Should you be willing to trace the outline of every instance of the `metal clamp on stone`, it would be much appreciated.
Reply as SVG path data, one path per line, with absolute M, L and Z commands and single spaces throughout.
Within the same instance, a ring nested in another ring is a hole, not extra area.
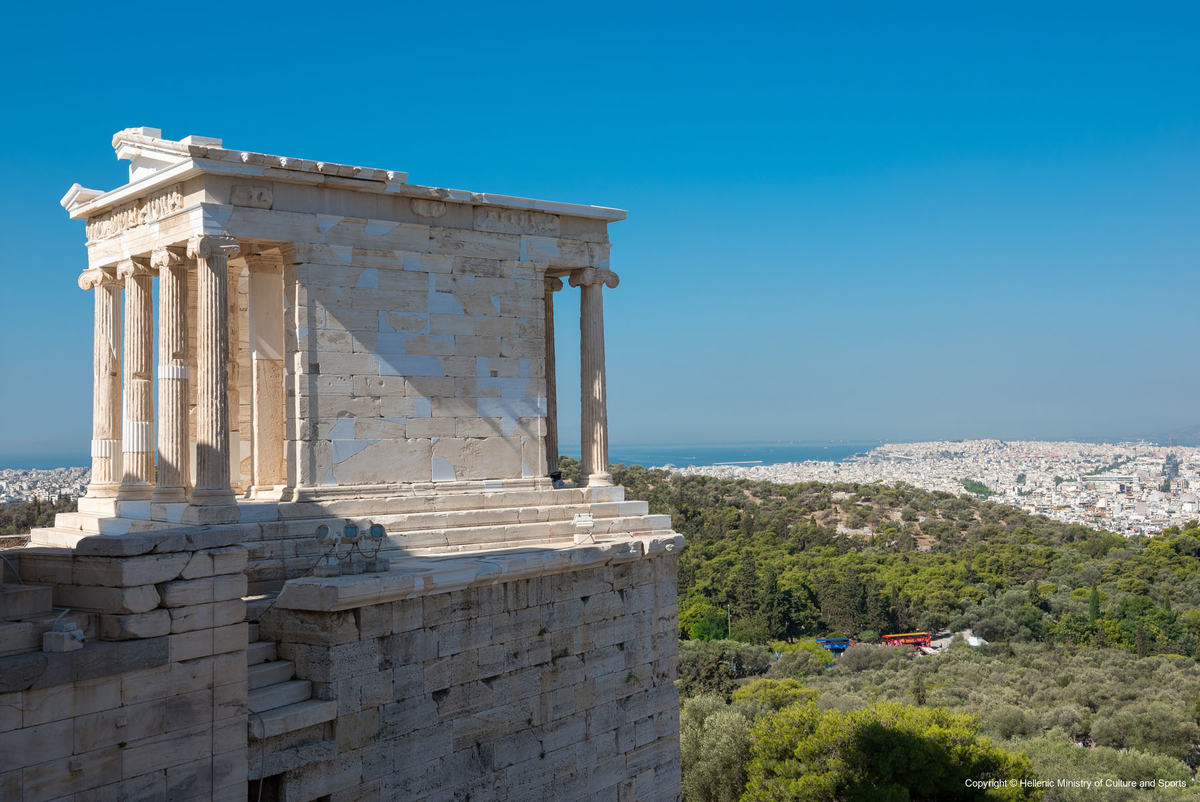
M 335 552 L 341 541 L 341 534 L 332 530 L 326 525 L 319 525 L 316 531 L 316 538 L 318 543 L 325 551 L 314 568 L 313 575 L 317 577 L 333 577 L 342 575 L 342 570 Z
M 378 556 L 386 537 L 384 526 L 367 521 L 363 527 L 347 521 L 340 532 L 332 531 L 328 525 L 320 525 L 316 531 L 317 541 L 325 551 L 314 570 L 314 576 L 327 577 L 385 572 L 389 570 L 390 560 Z M 340 555 L 338 549 L 343 545 L 347 547 Z M 360 559 L 355 559 L 356 553 Z

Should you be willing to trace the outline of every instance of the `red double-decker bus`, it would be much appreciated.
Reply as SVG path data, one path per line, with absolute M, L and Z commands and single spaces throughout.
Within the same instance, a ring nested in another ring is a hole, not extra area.
M 916 632 L 912 633 L 908 633 L 889 635 L 884 635 L 882 639 L 883 645 L 896 646 L 911 646 L 914 648 L 931 646 L 931 637 L 929 632 Z

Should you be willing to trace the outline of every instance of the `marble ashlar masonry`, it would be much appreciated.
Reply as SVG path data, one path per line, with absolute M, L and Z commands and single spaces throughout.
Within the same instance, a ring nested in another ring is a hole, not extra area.
M 28 547 L 6 550 L 8 577 L 0 573 L 0 799 L 242 800 L 545 799 L 679 800 L 676 561 L 684 540 L 643 502 L 628 500 L 609 472 L 604 296 L 620 286 L 611 263 L 607 225 L 625 218 L 622 210 L 418 185 L 403 172 L 230 149 L 213 137 L 164 138 L 157 128 L 131 128 L 113 136 L 117 159 L 129 161 L 128 182 L 107 192 L 74 185 L 61 201 L 72 219 L 84 221 L 88 259 L 77 283 L 94 298 L 92 474 L 78 510 L 33 533 Z M 560 474 L 554 305 L 580 303 L 582 477 L 571 485 Z

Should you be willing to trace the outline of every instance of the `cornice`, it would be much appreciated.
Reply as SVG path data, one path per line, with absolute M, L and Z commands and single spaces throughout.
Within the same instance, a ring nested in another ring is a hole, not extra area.
M 73 185 L 61 202 L 74 220 L 94 217 L 171 184 L 204 174 L 233 175 L 310 185 L 344 188 L 370 193 L 393 194 L 445 203 L 457 203 L 583 217 L 613 222 L 625 219 L 625 210 L 409 184 L 406 172 L 226 149 L 219 138 L 189 137 L 179 141 L 163 139 L 157 128 L 133 128 L 119 132 L 113 138 L 113 145 L 119 159 L 129 159 L 131 163 L 131 181 L 106 193 Z

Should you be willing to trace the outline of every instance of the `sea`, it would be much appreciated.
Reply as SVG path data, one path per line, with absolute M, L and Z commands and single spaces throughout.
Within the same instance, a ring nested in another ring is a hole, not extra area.
M 807 461 L 840 461 L 850 456 L 865 453 L 880 445 L 882 441 L 859 442 L 843 441 L 774 441 L 757 443 L 750 442 L 695 444 L 610 444 L 610 462 L 614 464 L 639 465 L 650 467 L 674 466 L 679 467 L 728 464 L 749 465 Z M 47 469 L 90 465 L 90 457 L 86 452 L 74 453 L 35 452 L 26 453 L 0 454 L 0 469 Z M 579 446 L 562 446 L 562 454 L 579 458 Z
M 90 467 L 91 463 L 90 455 L 86 452 L 31 452 L 29 453 L 0 453 L 0 469 L 33 470 L 31 469 L 43 470 L 72 467 Z
M 672 466 L 677 467 L 723 465 L 742 465 L 747 466 L 809 461 L 838 462 L 857 454 L 863 454 L 883 444 L 882 441 L 859 442 L 843 441 L 774 441 L 757 443 L 751 442 L 699 444 L 610 444 L 610 462 L 614 464 L 639 465 L 646 467 Z M 579 457 L 579 446 L 562 446 L 562 454 Z

